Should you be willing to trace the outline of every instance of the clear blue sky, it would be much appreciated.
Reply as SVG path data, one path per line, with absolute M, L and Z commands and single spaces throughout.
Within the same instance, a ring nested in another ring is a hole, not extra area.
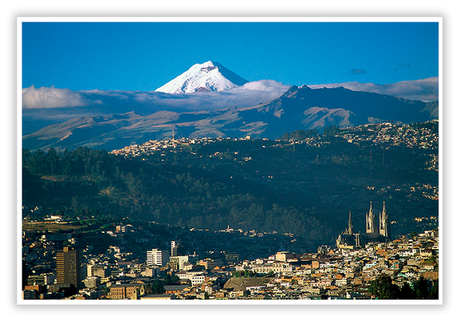
M 67 88 L 73 90 L 134 90 L 147 91 L 154 90 L 188 69 L 192 65 L 210 60 L 218 62 L 249 81 L 269 79 L 292 85 L 334 83 L 354 81 L 384 84 L 438 76 L 438 22 L 338 23 L 291 22 L 281 23 L 250 23 L 246 22 L 226 23 L 201 22 L 197 23 L 157 22 L 145 23 L 43 22 L 23 22 L 22 52 L 23 86 Z

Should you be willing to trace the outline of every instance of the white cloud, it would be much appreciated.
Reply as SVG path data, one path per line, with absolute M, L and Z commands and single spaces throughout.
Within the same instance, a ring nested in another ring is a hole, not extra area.
M 182 94 L 169 94 L 161 92 L 136 92 L 132 94 L 135 100 L 143 104 L 148 104 L 158 106 L 176 108 L 181 108 L 187 110 L 209 110 L 226 108 L 231 106 L 248 107 L 267 102 L 275 99 L 282 95 L 290 86 L 271 80 L 262 80 L 247 83 L 242 86 L 235 87 L 227 91 L 209 92 L 198 92 Z
M 30 87 L 22 90 L 22 94 L 23 108 L 48 108 L 69 107 L 84 106 L 88 105 L 88 101 L 83 98 L 80 94 L 72 91 L 68 89 L 60 89 L 52 87 L 43 87 L 36 89 L 33 85 Z
M 307 85 L 311 88 L 314 89 L 326 87 L 326 88 L 343 87 L 351 90 L 358 91 L 372 92 L 382 94 L 405 98 L 414 100 L 431 101 L 438 100 L 438 76 L 424 79 L 409 81 L 403 81 L 391 84 L 385 84 L 383 85 L 371 83 L 348 82 L 342 83 L 325 84 L 313 85 Z
M 234 89 L 237 91 L 240 89 L 250 90 L 265 91 L 280 93 L 280 95 L 289 89 L 290 86 L 273 80 L 261 80 L 259 81 L 249 82 L 240 87 Z
M 104 91 L 96 90 L 75 92 L 68 89 L 49 88 L 43 87 L 37 89 L 33 86 L 23 89 L 23 108 L 89 107 L 95 105 L 105 109 L 109 114 L 115 106 L 118 113 L 131 111 L 136 109 L 161 110 L 175 109 L 186 110 L 210 110 L 221 109 L 233 106 L 244 107 L 249 107 L 276 99 L 288 90 L 290 86 L 271 80 L 262 80 L 251 82 L 227 91 L 215 92 L 199 92 L 188 94 L 168 94 L 160 92 L 122 91 Z M 373 92 L 417 100 L 429 101 L 438 99 L 438 77 L 420 80 L 404 81 L 392 84 L 381 85 L 370 83 L 364 83 L 354 82 L 316 85 L 308 85 L 312 88 L 335 87 L 342 86 L 351 90 Z
M 94 105 L 104 105 L 108 107 L 115 105 L 123 110 L 121 107 L 126 106 L 126 111 L 131 111 L 135 107 L 141 107 L 155 109 L 169 109 L 194 110 L 210 110 L 226 108 L 231 106 L 248 107 L 263 103 L 268 102 L 282 95 L 290 86 L 271 80 L 260 80 L 262 81 L 249 82 L 243 85 L 231 89 L 227 91 L 213 92 L 198 92 L 187 94 L 170 94 L 153 91 L 148 92 L 134 91 L 105 91 L 98 90 L 80 91 L 76 92 L 68 89 L 60 89 L 53 87 L 42 87 L 37 89 L 33 86 L 23 89 L 22 100 L 23 98 L 23 108 L 48 108 L 71 107 L 78 107 Z

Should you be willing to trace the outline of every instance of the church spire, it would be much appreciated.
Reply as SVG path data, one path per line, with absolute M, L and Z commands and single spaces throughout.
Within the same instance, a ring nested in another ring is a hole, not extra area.
M 385 205 L 385 200 L 383 203 L 383 207 L 382 211 L 379 216 L 379 234 L 385 237 L 389 237 L 389 221 L 388 216 Z
M 366 233 L 370 234 L 374 234 L 378 233 L 378 226 L 375 219 L 375 216 L 372 205 L 372 201 L 370 201 L 370 208 L 368 213 L 366 213 Z
M 351 210 L 349 210 L 349 214 L 348 227 L 348 234 L 351 235 L 353 234 L 353 226 L 352 217 Z

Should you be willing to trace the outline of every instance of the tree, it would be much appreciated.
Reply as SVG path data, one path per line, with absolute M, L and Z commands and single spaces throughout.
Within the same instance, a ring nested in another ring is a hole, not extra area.
M 334 125 L 329 127 L 327 125 L 324 129 L 324 135 L 327 136 L 334 136 L 338 134 L 339 134 L 340 128 L 338 126 Z
M 49 172 L 46 161 L 46 154 L 40 148 L 32 153 L 31 161 L 30 166 L 30 170 L 32 174 L 48 174 Z
M 154 280 L 151 285 L 151 293 L 154 294 L 164 294 L 165 292 L 165 290 L 163 282 L 159 280 Z
M 268 277 L 270 277 L 274 276 L 274 272 L 272 269 L 270 272 L 265 275 Z
M 60 171 L 58 154 L 54 148 L 50 148 L 47 153 L 46 155 L 47 169 L 51 175 L 55 175 L 61 173 Z
M 438 280 L 433 280 L 435 281 L 431 281 L 431 290 L 430 288 L 429 293 L 427 299 L 437 299 L 439 298 L 438 285 Z
M 415 293 L 411 286 L 406 282 L 400 289 L 399 297 L 402 299 L 415 299 Z
M 387 275 L 380 275 L 377 279 L 373 281 L 369 287 L 369 293 L 374 296 L 378 299 L 397 299 L 399 296 L 399 290 L 398 286 L 392 283 L 392 278 Z
M 284 134 L 280 139 L 281 140 L 289 141 L 290 140 L 302 140 L 306 138 L 308 138 L 315 137 L 318 133 L 318 131 L 314 129 L 312 130 L 297 130 L 289 133 L 289 132 Z
M 416 299 L 438 299 L 438 282 L 437 280 L 433 281 L 428 280 L 422 277 L 420 277 L 420 279 L 414 284 L 415 296 Z
M 178 284 L 180 282 L 180 278 L 177 275 L 173 274 L 172 275 L 168 273 L 167 273 L 164 279 L 164 284 L 167 285 Z

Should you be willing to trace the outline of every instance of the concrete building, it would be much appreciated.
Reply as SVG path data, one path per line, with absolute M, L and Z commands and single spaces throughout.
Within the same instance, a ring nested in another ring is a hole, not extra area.
M 288 273 L 293 271 L 293 266 L 288 263 L 284 262 L 272 262 L 274 263 L 260 265 L 256 265 L 251 268 L 253 272 L 261 274 L 273 272 L 274 273 L 283 274 Z
M 174 269 L 179 271 L 184 269 L 184 265 L 193 261 L 189 256 L 171 256 L 169 259 L 170 266 Z
M 27 280 L 27 283 L 30 285 L 45 285 L 45 286 L 53 283 L 57 276 L 52 273 L 42 273 L 44 274 L 36 275 L 30 275 Z
M 87 267 L 87 276 L 90 277 L 96 276 L 101 278 L 105 278 L 110 276 L 111 274 L 111 270 L 109 266 L 98 264 L 97 265 L 93 264 L 88 264 Z
M 127 299 L 136 300 L 138 299 L 140 295 L 144 295 L 145 293 L 145 288 L 143 284 L 119 284 L 117 285 L 111 286 L 110 291 L 110 298 L 113 299 Z
M 165 266 L 167 263 L 169 259 L 169 253 L 170 252 L 157 249 L 154 249 L 147 251 L 147 262 L 146 260 L 147 265 L 152 265 Z
M 289 252 L 283 251 L 279 252 L 278 251 L 276 255 L 275 256 L 275 260 L 278 261 L 285 262 L 289 259 L 290 259 L 294 258 L 294 254 Z
M 141 275 L 147 277 L 155 277 L 160 275 L 160 268 L 157 266 L 148 266 L 150 267 L 146 267 L 144 271 L 141 272 Z
M 191 283 L 193 287 L 193 285 L 197 285 L 203 283 L 206 279 L 206 277 L 204 273 L 200 271 L 198 272 L 192 271 L 188 272 L 182 271 L 176 274 L 181 280 L 190 280 Z
M 96 288 L 100 286 L 101 284 L 101 279 L 100 277 L 92 276 L 93 277 L 88 277 L 83 280 L 84 283 L 86 288 Z
M 176 241 L 171 241 L 171 257 L 177 256 L 178 255 L 177 252 L 178 245 Z
M 81 251 L 78 249 L 72 249 L 68 247 L 64 247 L 62 251 L 57 252 L 56 257 L 56 262 L 57 284 L 67 284 L 74 285 L 78 292 L 81 286 Z
M 216 267 L 224 265 L 222 261 L 218 259 L 216 260 L 208 258 L 202 260 L 201 260 L 200 260 L 198 264 L 198 265 L 203 266 L 206 270 L 213 269 Z

